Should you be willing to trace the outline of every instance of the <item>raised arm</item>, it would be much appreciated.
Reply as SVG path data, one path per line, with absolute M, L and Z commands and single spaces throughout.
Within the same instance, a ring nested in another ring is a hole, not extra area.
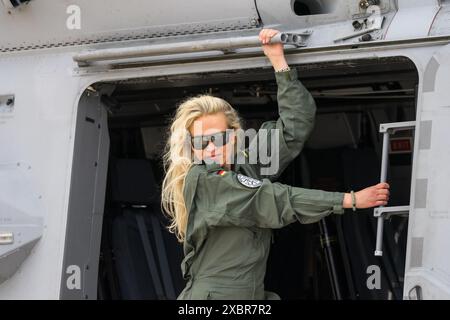
M 256 152 L 260 155 L 260 150 L 266 150 L 266 154 L 270 156 L 270 164 L 261 163 L 261 167 L 265 168 L 265 172 L 260 170 L 260 176 L 263 178 L 275 179 L 301 151 L 313 128 L 316 109 L 315 103 L 311 95 L 298 79 L 296 69 L 289 70 L 284 54 L 282 44 L 267 44 L 270 39 L 279 31 L 266 29 L 260 32 L 260 38 L 263 44 L 264 52 L 271 62 L 275 71 L 275 76 L 278 88 L 277 95 L 279 118 L 275 121 L 270 121 L 263 123 L 258 133 L 257 138 L 250 143 L 249 149 L 249 153 Z

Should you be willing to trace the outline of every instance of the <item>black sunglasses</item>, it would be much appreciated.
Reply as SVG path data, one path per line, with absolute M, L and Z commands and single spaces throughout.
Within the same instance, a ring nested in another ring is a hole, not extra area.
M 216 147 L 220 147 L 227 144 L 229 141 L 230 136 L 229 132 L 225 131 L 222 132 L 214 133 L 215 134 L 198 136 L 191 137 L 191 142 L 194 149 L 199 150 L 203 150 L 208 146 L 209 142 L 212 142 Z

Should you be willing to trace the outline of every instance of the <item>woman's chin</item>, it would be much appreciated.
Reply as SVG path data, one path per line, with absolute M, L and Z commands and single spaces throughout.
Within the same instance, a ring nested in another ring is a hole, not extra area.
M 220 156 L 211 156 L 213 157 L 209 157 L 205 158 L 205 163 L 210 164 L 214 163 L 216 164 L 223 165 L 224 162 L 222 157 Z

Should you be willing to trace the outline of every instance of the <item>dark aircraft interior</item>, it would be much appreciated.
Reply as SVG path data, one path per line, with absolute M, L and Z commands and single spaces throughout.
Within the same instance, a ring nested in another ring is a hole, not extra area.
M 187 97 L 207 93 L 223 98 L 236 108 L 244 120 L 244 127 L 257 129 L 263 122 L 277 118 L 277 88 L 272 68 L 257 68 L 205 73 L 198 73 L 108 82 L 114 86 L 113 92 L 101 98 L 108 113 L 108 126 L 110 139 L 109 162 L 98 281 L 98 299 L 175 299 L 184 287 L 180 266 L 183 255 L 182 246 L 166 228 L 168 221 L 160 207 L 160 188 L 164 173 L 161 158 L 166 138 L 167 126 L 178 104 Z M 332 61 L 324 63 L 291 65 L 297 68 L 300 80 L 315 98 L 317 109 L 315 128 L 301 153 L 280 176 L 278 182 L 300 187 L 345 192 L 361 189 L 379 182 L 383 139 L 379 131 L 380 124 L 415 120 L 418 77 L 415 65 L 405 56 L 356 60 Z M 329 300 L 402 300 L 408 224 L 408 217 L 394 215 L 385 221 L 384 230 L 383 257 L 374 256 L 377 222 L 372 209 L 354 211 L 347 209 L 344 215 L 331 215 L 317 223 L 303 225 L 297 222 L 274 231 L 274 239 L 270 253 L 265 281 L 266 289 L 278 293 L 282 299 Z M 408 148 L 390 149 L 388 179 L 391 189 L 390 206 L 409 205 L 414 130 L 400 132 L 392 136 L 391 140 L 411 141 Z M 381 271 L 381 289 L 371 289 L 367 287 L 368 267 L 378 265 Z M 106 84 L 97 82 L 93 88 Z

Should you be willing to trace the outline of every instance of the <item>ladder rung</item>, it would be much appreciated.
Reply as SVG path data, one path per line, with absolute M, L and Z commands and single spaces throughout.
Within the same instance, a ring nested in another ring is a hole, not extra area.
M 410 206 L 395 206 L 391 207 L 378 207 L 374 209 L 374 215 L 375 217 L 379 217 L 383 215 L 383 214 L 392 215 L 398 215 L 402 214 L 409 213 L 410 209 Z
M 404 122 L 388 123 L 380 124 L 380 133 L 385 133 L 389 131 L 389 130 L 398 131 L 410 130 L 415 128 L 416 126 L 416 121 L 406 121 L 408 122 Z

